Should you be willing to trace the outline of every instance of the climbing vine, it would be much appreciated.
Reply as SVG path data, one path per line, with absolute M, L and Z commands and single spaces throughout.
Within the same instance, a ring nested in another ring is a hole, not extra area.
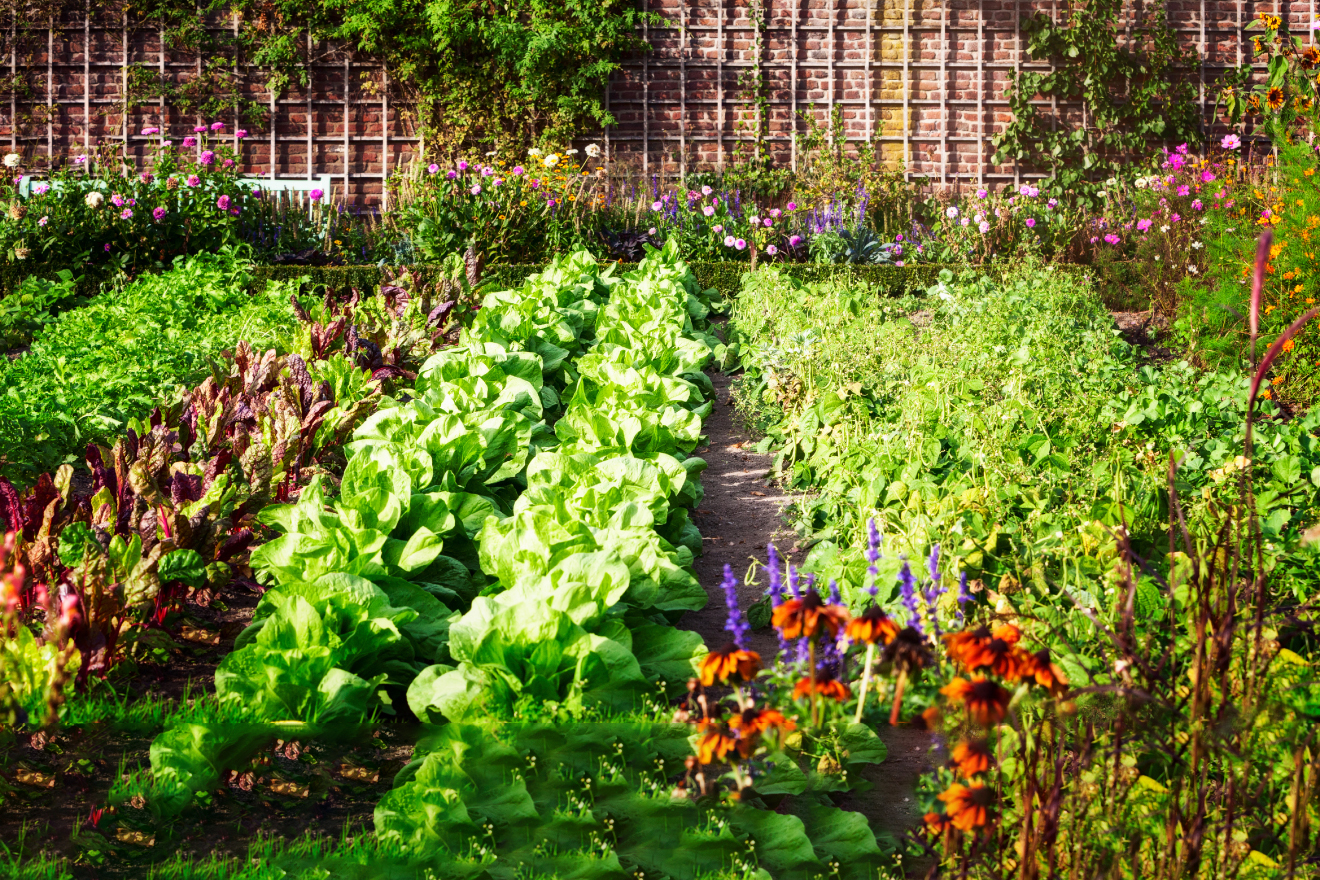
M 1006 96 L 1014 116 L 1004 131 L 993 139 L 997 164 L 1010 160 L 1052 172 L 1061 186 L 1074 187 L 1117 174 L 1159 144 L 1195 143 L 1201 138 L 1193 80 L 1200 61 L 1195 52 L 1181 48 L 1161 6 L 1138 4 L 1131 24 L 1122 23 L 1123 0 L 1085 0 L 1070 5 L 1058 21 L 1040 12 L 1024 20 L 1022 27 L 1030 59 L 1051 61 L 1052 71 L 1023 71 L 1011 76 Z M 1053 113 L 1035 100 L 1043 97 L 1083 107 L 1080 120 Z

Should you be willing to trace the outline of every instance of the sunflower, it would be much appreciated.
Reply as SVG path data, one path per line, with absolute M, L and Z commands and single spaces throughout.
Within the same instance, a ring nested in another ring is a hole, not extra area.
M 984 772 L 989 769 L 992 757 L 987 741 L 983 739 L 962 740 L 952 753 L 952 762 L 959 774 L 966 778 L 970 778 Z
M 698 728 L 701 734 L 697 744 L 697 761 L 702 764 L 708 764 L 724 760 L 726 756 L 738 748 L 739 744 L 737 737 L 730 732 L 723 724 L 711 721 L 702 721 Z
M 815 590 L 808 590 L 802 598 L 785 601 L 774 610 L 771 623 L 787 639 L 793 639 L 804 635 L 809 638 L 814 638 L 825 630 L 832 639 L 846 623 L 848 616 L 846 610 L 839 606 L 826 604 Z
M 1283 107 L 1285 100 L 1285 95 L 1284 90 L 1280 87 L 1275 86 L 1270 88 L 1267 93 L 1266 98 L 1267 103 L 1271 110 L 1277 111 Z
M 992 789 L 982 784 L 974 784 L 970 786 L 955 783 L 937 797 L 945 803 L 948 817 L 953 827 L 966 831 L 986 825 L 992 816 L 995 797 Z
M 960 677 L 956 677 L 940 691 L 955 704 L 964 704 L 975 721 L 983 726 L 989 726 L 997 723 L 1005 717 L 1011 694 L 997 683 L 982 676 L 976 676 L 969 681 Z
M 794 699 L 800 699 L 809 695 L 813 692 L 842 702 L 848 699 L 851 693 L 847 685 L 839 681 L 826 671 L 818 670 L 814 679 L 805 677 L 798 681 L 794 689 Z
M 1313 45 L 1308 47 L 1301 53 L 1300 60 L 1301 66 L 1305 69 L 1311 69 L 1320 64 L 1320 47 Z
M 898 625 L 882 610 L 874 603 L 867 611 L 849 621 L 845 629 L 845 634 L 851 641 L 870 645 L 880 642 L 886 645 L 893 641 L 899 631 Z
M 717 650 L 709 652 L 700 664 L 699 677 L 703 686 L 711 686 L 718 682 L 727 683 L 730 677 L 736 675 L 743 681 L 751 681 L 759 670 L 761 661 L 758 653 L 741 649 L 731 642 Z

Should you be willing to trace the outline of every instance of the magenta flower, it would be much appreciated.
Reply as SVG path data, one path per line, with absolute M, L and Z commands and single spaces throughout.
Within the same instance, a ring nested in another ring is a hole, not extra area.
M 230 199 L 228 195 L 222 195 L 218 197 L 216 204 L 220 210 L 228 210 L 230 206 Z
M 1180 222 L 1181 218 L 1178 213 L 1173 213 L 1170 218 L 1173 223 Z
M 310 200 L 314 202 L 320 201 L 324 196 L 324 192 L 318 188 L 310 191 L 309 196 Z
M 482 191 L 482 187 L 478 184 L 474 184 L 469 191 L 473 196 L 479 195 Z
M 196 187 L 200 185 L 200 179 L 197 175 L 193 174 L 188 177 L 185 182 L 188 187 Z
M 709 217 L 713 216 L 715 212 L 715 207 L 707 205 L 702 207 L 702 212 L 704 216 Z
M 247 130 L 243 129 L 238 129 L 235 133 L 236 138 L 241 139 L 245 139 L 248 135 Z
M 161 146 L 168 147 L 172 146 L 172 140 L 166 139 L 161 141 Z
M 741 251 L 746 248 L 747 244 L 745 240 L 741 239 L 737 239 L 735 243 L 736 249 Z
M 1184 197 L 1190 194 L 1190 190 L 1189 186 L 1184 184 L 1177 188 L 1177 195 Z
M 227 158 L 223 160 L 223 165 L 226 169 L 234 166 L 234 162 L 231 158 Z
M 125 208 L 119 215 L 121 220 L 127 220 L 133 218 L 133 211 L 129 208 Z
M 789 246 L 795 248 L 802 243 L 803 239 L 800 235 L 794 235 L 789 238 Z
M 427 168 L 428 173 L 433 175 L 439 172 L 440 166 L 435 163 L 431 163 Z
M 1223 137 L 1220 144 L 1223 149 L 1230 150 L 1236 150 L 1240 148 L 1241 144 L 1241 140 L 1237 134 L 1228 134 Z
M 195 133 L 203 133 L 207 131 L 207 127 L 203 125 L 197 125 L 199 126 L 194 126 L 193 131 Z
M 1118 235 L 1113 233 L 1109 233 L 1104 236 L 1105 242 L 1111 245 L 1116 245 L 1119 243 L 1120 239 Z
M 208 150 L 206 150 L 201 152 L 198 159 L 201 164 L 209 166 L 215 163 L 215 152 Z
M 988 195 L 988 191 L 983 188 L 976 190 L 976 197 L 980 199 L 985 199 Z
M 446 174 L 447 179 L 452 180 L 456 179 L 457 175 L 457 172 L 451 169 Z
M 724 245 L 727 247 L 731 247 L 735 246 L 736 240 L 733 235 L 727 235 L 724 239 Z
M 767 246 L 766 250 L 767 254 L 773 256 L 778 253 L 778 249 L 774 244 Z
M 469 167 L 468 163 L 464 160 L 460 160 L 457 164 L 458 171 L 466 171 Z
M 210 131 L 217 132 L 222 131 L 226 127 L 226 123 L 222 122 L 215 122 L 210 125 Z
M 189 148 L 197 146 L 197 139 L 191 136 L 187 136 L 182 140 L 182 145 Z
M 121 195 L 116 193 L 111 196 L 110 202 L 116 207 L 122 207 L 125 203 L 125 198 Z
M 49 184 L 42 182 L 34 185 L 33 188 L 33 192 L 38 195 L 43 195 L 50 190 Z
M 990 228 L 990 224 L 986 221 L 981 221 L 978 228 L 981 233 L 984 234 L 988 232 Z
M 1026 225 L 1030 228 L 1034 228 L 1036 222 L 1034 218 L 1028 217 L 1025 221 Z
M 1146 232 L 1152 225 L 1152 220 L 1148 219 L 1142 219 L 1137 222 L 1136 227 L 1140 232 Z
M 150 184 L 153 179 L 153 175 L 149 172 L 144 171 L 140 175 L 140 180 L 145 184 Z
M 762 219 L 762 225 L 767 228 L 772 227 L 773 223 L 772 219 L 767 217 Z
M 485 166 L 481 168 L 480 173 L 482 177 L 487 177 L 491 176 L 494 172 L 493 168 L 489 166 Z
M 797 210 L 797 206 L 794 202 L 790 202 L 786 205 L 786 209 L 790 212 Z
M 160 129 L 157 127 L 147 127 L 142 130 L 141 134 L 145 136 L 153 135 L 159 133 Z
M 153 219 L 158 222 L 164 219 L 168 212 L 166 208 L 162 206 L 159 206 L 154 209 L 152 213 Z
M 905 239 L 902 233 L 898 233 L 895 237 L 895 241 L 901 242 Z
M 1198 211 L 1202 210 L 1204 206 L 1202 201 L 1199 199 L 1195 199 L 1191 204 L 1192 209 Z
M 1203 183 L 1209 183 L 1215 181 L 1216 177 L 1212 171 L 1207 169 L 1202 172 L 1200 178 Z
M 526 173 L 524 168 L 519 165 L 515 165 L 512 170 L 512 174 L 515 176 L 521 176 Z

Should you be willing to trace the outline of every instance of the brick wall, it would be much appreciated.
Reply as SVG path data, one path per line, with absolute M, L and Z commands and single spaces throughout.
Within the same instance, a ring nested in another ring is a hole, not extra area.
M 946 185 L 1019 179 L 1030 170 L 992 165 L 989 139 L 1009 118 L 1003 90 L 1012 71 L 1030 67 L 1019 34 L 1019 21 L 1037 10 L 1055 14 L 1058 3 L 1047 0 L 675 0 L 646 0 L 673 25 L 647 31 L 655 51 L 628 62 L 608 86 L 607 101 L 618 123 L 602 134 L 613 157 L 634 163 L 648 174 L 667 174 L 730 164 L 750 143 L 763 111 L 771 153 L 781 165 L 795 166 L 810 117 L 823 126 L 837 108 L 849 140 L 873 140 L 882 160 Z M 169 82 L 186 82 L 206 60 L 164 47 L 157 31 L 125 25 L 119 14 L 88 2 L 86 14 L 67 14 L 51 27 L 11 32 L 7 74 L 17 83 L 6 105 L 0 98 L 0 144 L 22 150 L 30 162 L 81 151 L 85 145 L 118 141 L 140 156 L 146 140 L 136 133 L 147 125 L 160 125 L 181 138 L 198 121 L 150 96 L 124 108 L 125 85 L 133 67 L 145 67 Z M 380 202 L 383 176 L 411 161 L 419 143 L 407 106 L 377 64 L 327 44 L 308 44 L 310 86 L 274 96 L 263 90 L 261 72 L 235 68 L 245 99 L 262 105 L 271 123 L 243 143 L 244 161 L 252 174 L 300 177 L 329 173 L 335 176 L 335 192 L 356 201 Z M 1171 0 L 1165 7 L 1186 46 L 1199 50 L 1205 62 L 1199 84 L 1203 118 L 1209 121 L 1218 73 L 1243 62 L 1243 28 L 1259 10 L 1284 15 L 1299 33 L 1315 18 L 1315 0 L 1298 3 L 1250 3 L 1245 0 Z M 753 101 L 757 76 L 764 78 L 764 104 Z M 1052 106 L 1066 120 L 1080 111 Z

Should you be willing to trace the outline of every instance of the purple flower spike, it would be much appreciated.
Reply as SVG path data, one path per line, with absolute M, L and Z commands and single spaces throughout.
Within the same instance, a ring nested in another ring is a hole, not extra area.
M 914 577 L 911 571 L 910 566 L 905 559 L 900 575 L 901 588 L 900 592 L 903 605 L 908 609 L 911 615 L 908 624 L 919 632 L 924 633 L 918 611 L 919 605 L 919 599 Z
M 776 548 L 772 543 L 767 545 L 767 561 L 768 583 L 767 595 L 771 597 L 772 607 L 778 607 L 783 601 L 783 586 L 780 562 Z
M 968 580 L 966 572 L 961 572 L 959 576 L 959 592 L 957 598 L 958 607 L 957 616 L 958 623 L 963 624 L 965 606 L 972 601 L 973 597 L 970 592 L 968 586 Z
M 927 561 L 928 571 L 932 582 L 938 583 L 942 577 L 938 567 L 939 563 L 940 545 L 934 543 Z
M 733 573 L 731 566 L 727 564 L 724 567 L 724 576 L 722 584 L 729 613 L 725 629 L 731 633 L 734 644 L 741 650 L 747 650 L 746 635 L 750 630 L 750 626 L 743 616 L 738 602 L 737 589 L 738 582 Z
M 834 578 L 829 580 L 829 586 L 828 603 L 836 605 L 841 604 L 841 594 L 837 583 Z
M 799 572 L 794 566 L 789 565 L 789 577 L 788 581 L 790 593 L 794 599 L 801 599 L 801 594 L 799 584 Z
M 865 557 L 869 563 L 867 571 L 869 581 L 868 592 L 874 599 L 878 594 L 878 588 L 877 581 L 879 572 L 876 564 L 881 557 L 880 548 L 880 537 L 878 529 L 873 518 L 868 520 L 868 546 Z

